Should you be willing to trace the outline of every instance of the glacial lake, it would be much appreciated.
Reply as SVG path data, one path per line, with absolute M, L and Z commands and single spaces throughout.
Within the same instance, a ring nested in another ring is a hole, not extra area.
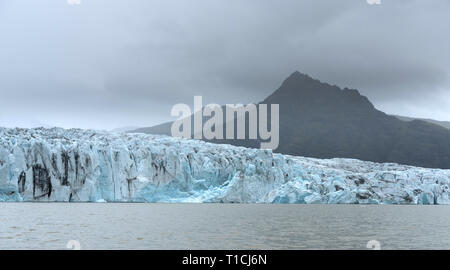
M 67 249 L 68 242 L 82 249 L 367 249 L 367 243 L 375 239 L 382 249 L 450 249 L 450 206 L 339 205 L 288 205 L 224 204 L 171 204 L 83 203 L 0 203 L 0 249 Z

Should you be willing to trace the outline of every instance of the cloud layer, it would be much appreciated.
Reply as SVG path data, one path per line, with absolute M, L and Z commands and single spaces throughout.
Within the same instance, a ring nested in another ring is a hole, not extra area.
M 83 0 L 80 5 L 68 5 L 66 0 L 0 0 L 0 126 L 11 126 L 56 125 L 55 126 L 107 129 L 123 126 L 147 126 L 171 119 L 170 108 L 178 102 L 192 104 L 194 95 L 203 95 L 204 102 L 231 103 L 244 103 L 260 101 L 278 87 L 282 80 L 296 69 L 321 80 L 344 87 L 357 88 L 371 99 L 377 107 L 390 113 L 450 120 L 450 37 L 447 32 L 450 25 L 450 2 L 446 0 L 426 1 L 412 0 L 384 1 L 379 5 L 370 5 L 364 0 L 342 1 L 288 0 L 284 1 L 196 0 L 189 1 Z

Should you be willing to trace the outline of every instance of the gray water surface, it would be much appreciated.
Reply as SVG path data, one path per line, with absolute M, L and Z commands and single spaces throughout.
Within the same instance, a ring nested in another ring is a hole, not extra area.
M 450 249 L 450 206 L 326 205 L 204 204 L 116 204 L 60 203 L 0 203 L 0 249 L 65 249 L 69 240 L 77 240 L 83 249 L 367 249 L 368 240 L 377 240 L 383 249 Z

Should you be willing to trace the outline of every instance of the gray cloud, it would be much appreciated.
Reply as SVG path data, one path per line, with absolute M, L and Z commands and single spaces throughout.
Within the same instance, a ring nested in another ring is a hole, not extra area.
M 450 4 L 447 0 L 425 1 L 382 1 L 382 5 L 368 5 L 364 0 L 342 1 L 293 0 L 279 1 L 198 0 L 188 1 L 82 0 L 82 5 L 70 6 L 63 0 L 0 0 L 0 125 L 13 126 L 31 126 L 37 123 L 67 127 L 106 128 L 135 125 L 144 126 L 170 120 L 170 108 L 177 102 L 193 103 L 193 95 L 202 94 L 205 102 L 230 103 L 245 103 L 261 100 L 277 88 L 285 77 L 295 70 L 307 73 L 316 78 L 344 87 L 357 88 L 371 99 L 377 107 L 391 113 L 450 120 L 450 38 L 448 34 Z

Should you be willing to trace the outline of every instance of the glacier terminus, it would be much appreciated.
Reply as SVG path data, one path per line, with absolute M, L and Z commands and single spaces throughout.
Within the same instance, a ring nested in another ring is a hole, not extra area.
M 156 135 L 111 133 L 101 131 L 53 128 L 21 129 L 0 128 L 0 201 L 77 202 L 137 202 L 244 203 L 354 204 L 450 204 L 450 170 L 421 168 L 391 163 L 377 163 L 352 159 L 319 159 L 276 154 L 270 150 L 252 149 Z

